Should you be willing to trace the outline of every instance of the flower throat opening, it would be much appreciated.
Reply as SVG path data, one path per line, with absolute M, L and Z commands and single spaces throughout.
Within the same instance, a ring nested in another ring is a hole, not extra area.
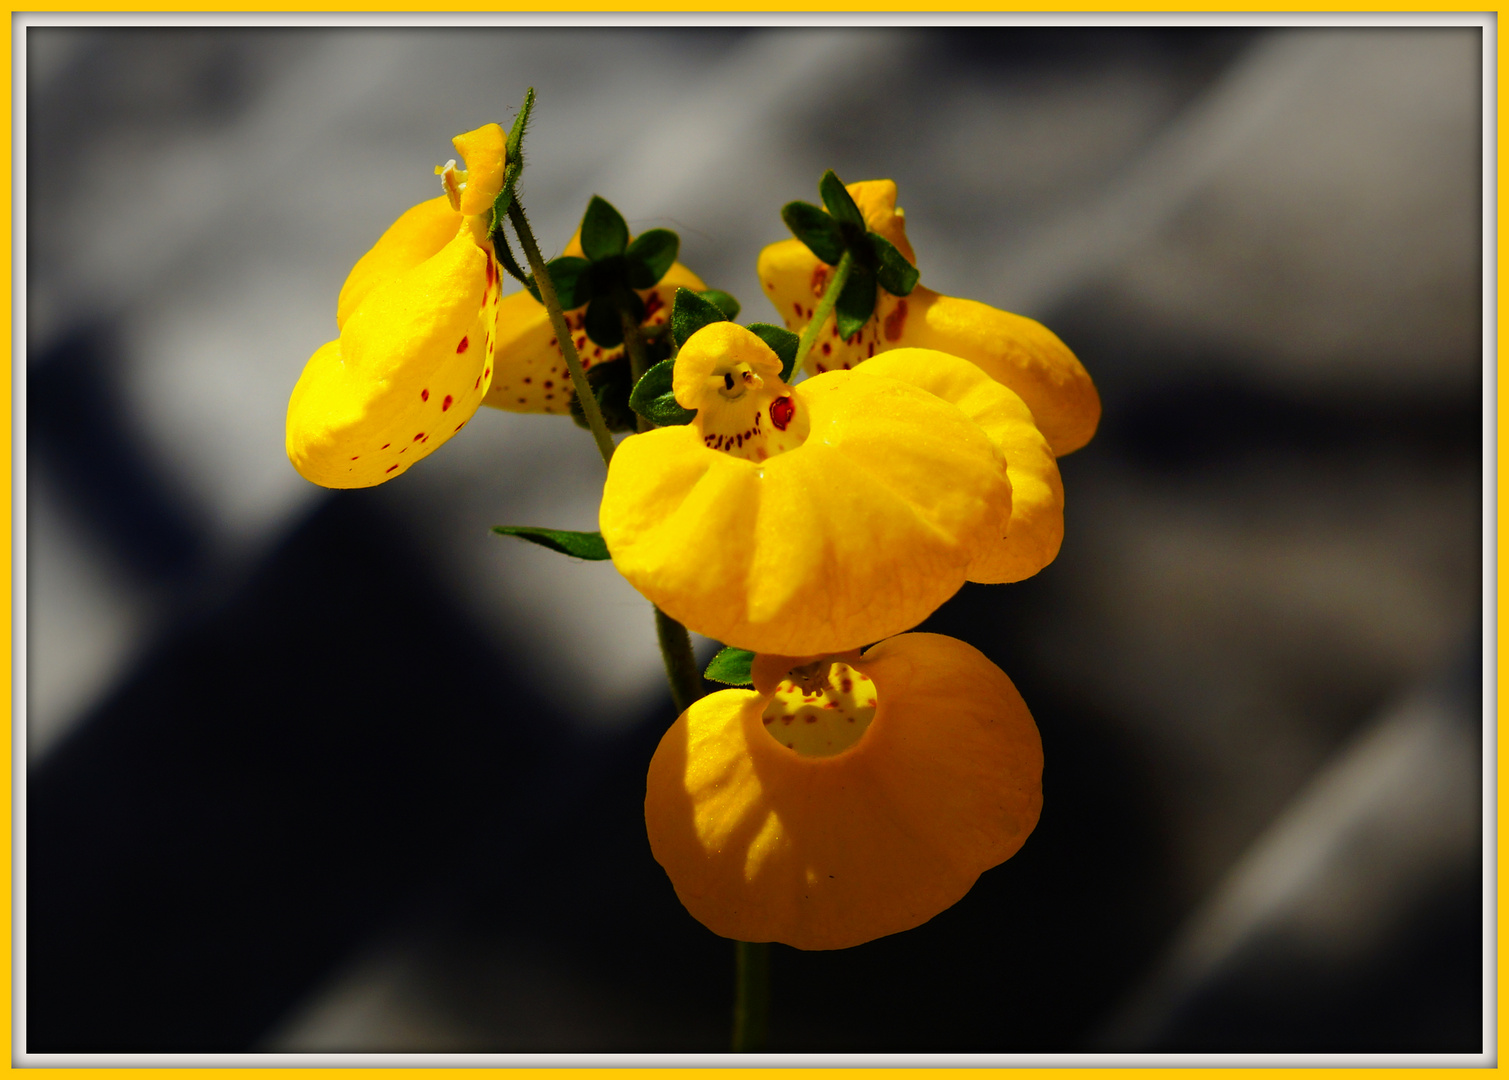
M 804 756 L 823 757 L 838 755 L 856 744 L 872 720 L 877 707 L 878 693 L 873 680 L 841 661 L 820 660 L 792 670 L 780 684 L 762 716 L 765 731 L 778 742 Z

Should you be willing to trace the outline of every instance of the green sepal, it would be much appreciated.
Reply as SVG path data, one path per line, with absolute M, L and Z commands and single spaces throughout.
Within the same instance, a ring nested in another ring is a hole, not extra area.
M 572 256 L 561 256 L 547 263 L 546 267 L 556 292 L 557 298 L 563 311 L 571 311 L 585 304 L 589 298 L 587 276 L 591 265 L 587 260 Z M 541 299 L 538 287 L 531 276 L 526 282 L 526 287 L 537 301 Z
M 634 387 L 628 399 L 630 407 L 641 416 L 658 427 L 676 426 L 690 423 L 696 414 L 695 410 L 688 410 L 677 404 L 672 390 L 675 360 L 667 359 L 649 368 Z
M 665 229 L 651 229 L 637 237 L 628 246 L 625 252 L 628 283 L 633 289 L 650 289 L 662 279 L 674 263 L 679 250 L 679 237 L 675 232 Z
M 595 261 L 624 253 L 628 243 L 629 230 L 625 219 L 610 203 L 595 194 L 589 203 L 581 223 L 580 243 L 588 260 Z
M 694 292 L 683 287 L 678 289 L 674 299 L 671 317 L 672 335 L 678 349 L 697 331 L 709 324 L 721 321 L 728 321 L 724 313 L 718 306 Z
M 606 297 L 598 296 L 589 301 L 584 320 L 584 328 L 589 339 L 597 345 L 605 349 L 615 348 L 623 343 L 623 328 L 618 309 L 614 303 Z
M 527 90 L 505 142 L 505 163 L 502 189 L 493 204 L 493 225 L 495 230 L 500 229 L 512 202 L 517 181 L 523 170 L 522 142 L 535 99 L 535 93 L 532 87 Z
M 638 418 L 630 406 L 631 370 L 628 361 L 621 358 L 610 362 L 601 363 L 587 370 L 585 374 L 593 395 L 597 401 L 606 426 L 612 432 L 631 433 L 638 430 Z M 570 398 L 570 413 L 577 426 L 590 430 L 590 426 L 579 398 L 573 393 Z
M 752 686 L 751 668 L 755 654 L 751 651 L 732 647 L 725 647 L 713 657 L 703 674 L 709 680 L 733 686 Z
M 854 200 L 834 171 L 830 169 L 825 172 L 819 182 L 819 190 L 828 212 L 839 225 L 848 224 L 863 229 L 865 225 L 864 217 Z
M 497 259 L 505 271 L 538 298 L 538 291 L 532 276 L 526 273 L 517 262 L 503 229 L 499 227 L 493 230 L 491 237 Z
M 878 234 L 871 232 L 867 237 L 879 261 L 876 273 L 879 285 L 894 296 L 908 296 L 920 278 L 919 272 L 894 245 Z
M 501 535 L 511 535 L 576 558 L 593 561 L 604 561 L 611 558 L 601 532 L 577 532 L 533 527 L 495 526 L 492 531 Z
M 535 98 L 535 90 L 532 87 L 528 88 L 505 142 L 505 160 L 509 165 L 517 162 L 523 165 L 522 142 L 531 114 Z
M 730 294 L 721 290 L 709 289 L 697 291 L 697 295 L 708 301 L 718 308 L 729 321 L 735 320 L 741 311 L 741 306 L 738 300 Z
M 790 383 L 800 339 L 799 335 L 785 328 L 763 323 L 752 323 L 747 328 L 769 346 L 782 361 L 782 380 Z
M 865 267 L 855 265 L 835 305 L 836 327 L 840 338 L 847 340 L 861 329 L 870 319 L 874 312 L 877 296 L 877 284 L 874 272 Z
M 781 209 L 781 218 L 796 238 L 800 241 L 820 260 L 831 265 L 839 262 L 845 249 L 844 241 L 839 227 L 834 218 L 817 206 L 801 201 L 792 201 Z

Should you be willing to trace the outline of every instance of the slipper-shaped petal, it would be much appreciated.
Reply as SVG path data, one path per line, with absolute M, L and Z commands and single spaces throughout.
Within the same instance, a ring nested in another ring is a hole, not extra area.
M 881 642 L 861 656 L 802 658 L 757 656 L 754 690 L 721 690 L 694 703 L 664 735 L 648 769 L 645 814 L 651 848 L 689 912 L 716 934 L 743 941 L 778 941 L 804 950 L 845 948 L 917 926 L 961 899 L 982 872 L 1015 855 L 1035 826 L 1041 809 L 1042 744 L 1030 713 L 1009 678 L 977 650 L 955 638 L 910 633 Z
M 500 283 L 485 220 L 501 187 L 505 138 L 499 125 L 491 124 L 456 137 L 452 142 L 474 167 L 464 174 L 452 162 L 440 169 L 447 194 L 406 211 L 356 264 L 343 287 L 336 316 L 341 338 L 318 349 L 308 362 L 289 400 L 285 446 L 295 468 L 310 481 L 336 489 L 372 486 L 402 473 L 462 428 L 486 394 L 492 374 L 493 334 Z
M 371 291 L 342 328 L 340 340 L 326 344 L 311 357 L 291 396 L 285 444 L 291 461 L 304 478 L 327 487 L 352 488 L 376 485 L 402 473 L 462 428 L 481 403 L 492 375 L 490 339 L 497 299 L 497 276 L 491 253 L 480 248 L 465 225 L 437 255 Z
M 806 363 L 811 372 L 848 369 L 886 350 L 910 346 L 933 349 L 969 360 L 1024 399 L 1056 455 L 1061 456 L 1088 443 L 1101 416 L 1098 394 L 1082 364 L 1053 333 L 1036 321 L 973 301 L 944 296 L 918 284 L 909 296 L 898 298 L 879 288 L 876 309 L 870 321 L 849 339 L 838 338 L 835 322 L 826 322 Z M 761 252 L 757 266 L 762 288 L 790 328 L 800 333 L 810 321 L 833 270 L 796 239 L 771 244 Z M 895 207 L 896 189 L 892 180 L 858 182 L 848 186 L 871 229 L 888 239 L 915 265 L 911 247 L 905 241 L 903 212 Z
M 1057 556 L 1063 536 L 1063 488 L 1057 463 L 1030 410 L 1019 396 L 969 362 L 934 350 L 902 348 L 880 354 L 862 368 L 862 374 L 886 376 L 913 384 L 951 403 L 982 428 L 1002 454 L 1012 493 L 1011 515 L 1004 534 L 980 553 L 967 569 L 967 580 L 982 583 L 1009 583 L 1033 576 Z
M 617 568 L 646 598 L 695 631 L 745 649 L 795 655 L 853 648 L 914 627 L 960 588 L 972 563 L 1005 533 L 1011 510 L 1010 486 L 999 452 L 983 429 L 955 406 L 913 384 L 862 372 L 831 372 L 791 388 L 779 380 L 780 360 L 756 335 L 733 323 L 715 323 L 695 333 L 678 353 L 673 386 L 678 403 L 698 411 L 693 423 L 629 436 L 612 457 L 600 511 L 600 528 Z

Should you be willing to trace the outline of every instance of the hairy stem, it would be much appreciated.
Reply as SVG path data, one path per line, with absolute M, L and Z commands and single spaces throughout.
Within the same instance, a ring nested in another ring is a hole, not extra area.
M 515 196 L 510 202 L 508 215 L 523 248 L 567 365 L 576 395 L 605 465 L 611 460 L 615 446 L 598 403 L 588 383 L 548 271 L 519 199 Z
M 655 614 L 657 636 L 667 677 L 678 714 L 684 711 L 703 694 L 703 685 L 686 628 L 656 607 Z
M 831 314 L 839 296 L 848 280 L 853 264 L 851 252 L 845 251 L 831 277 L 812 317 L 801 335 L 792 372 L 793 382 L 803 370 L 808 355 L 814 346 L 823 326 Z

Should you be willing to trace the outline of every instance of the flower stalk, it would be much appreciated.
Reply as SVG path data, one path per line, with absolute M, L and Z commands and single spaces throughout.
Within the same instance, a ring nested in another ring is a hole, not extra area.
M 678 715 L 703 695 L 703 686 L 688 632 L 682 624 L 664 613 L 659 607 L 655 607 L 656 630 L 667 678 Z
M 568 327 L 558 297 L 536 240 L 516 194 L 509 204 L 508 215 L 523 248 L 564 357 L 575 391 L 605 466 L 612 458 L 615 446 L 596 398 L 587 380 Z
M 818 336 L 834 308 L 847 282 L 853 267 L 853 255 L 846 250 L 835 269 L 813 315 L 801 335 L 792 372 L 793 382 L 803 370 L 807 357 L 816 343 Z
M 769 1003 L 769 943 L 737 941 L 735 945 L 736 971 L 736 988 L 732 1045 L 733 1052 L 762 1052 L 767 1046 Z

